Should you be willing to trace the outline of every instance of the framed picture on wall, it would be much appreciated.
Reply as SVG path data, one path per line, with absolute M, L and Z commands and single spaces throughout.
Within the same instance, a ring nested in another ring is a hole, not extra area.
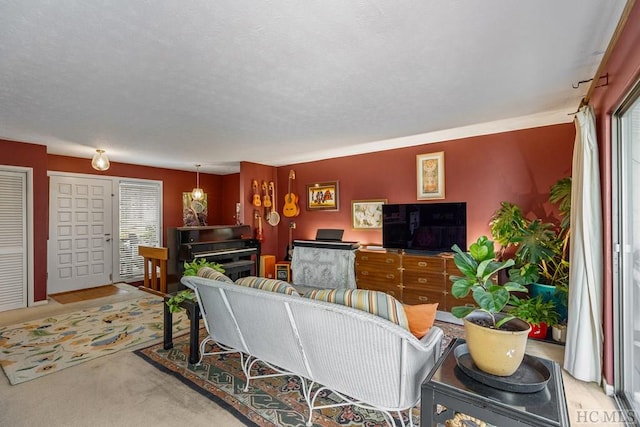
M 307 190 L 307 210 L 330 210 L 337 211 L 339 207 L 338 181 L 328 182 L 309 184 L 306 186 Z
M 371 200 L 353 200 L 351 212 L 352 220 L 352 228 L 356 230 L 361 230 L 382 229 L 382 206 L 387 203 L 387 199 L 373 199 Z
M 440 199 L 445 199 L 445 184 L 444 161 L 444 152 L 428 153 L 416 156 L 417 170 L 417 200 Z

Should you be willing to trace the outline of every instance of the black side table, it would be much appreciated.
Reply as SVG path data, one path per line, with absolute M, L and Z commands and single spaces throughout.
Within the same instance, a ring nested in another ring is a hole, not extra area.
M 535 393 L 516 393 L 500 390 L 476 381 L 464 373 L 457 365 L 453 350 L 459 345 L 466 342 L 462 339 L 455 339 L 448 346 L 422 385 L 421 392 L 421 427 L 430 427 L 454 417 L 457 411 L 497 426 L 536 426 L 543 427 L 556 426 L 561 427 L 570 425 L 568 415 L 561 370 L 557 362 L 541 358 L 536 358 L 548 368 L 551 376 L 545 388 Z M 438 404 L 445 406 L 446 410 L 437 415 L 436 411 Z
M 199 360 L 199 322 L 201 315 L 199 306 L 197 301 L 189 300 L 188 299 L 183 301 L 180 305 L 186 312 L 190 323 L 189 330 L 190 337 L 189 342 L 189 353 L 188 362 L 191 364 L 196 364 Z M 173 316 L 166 303 L 166 301 L 176 294 L 169 294 L 164 296 L 164 307 L 163 316 L 164 320 L 163 324 L 164 332 L 164 339 L 163 348 L 166 350 L 173 348 L 172 324 Z

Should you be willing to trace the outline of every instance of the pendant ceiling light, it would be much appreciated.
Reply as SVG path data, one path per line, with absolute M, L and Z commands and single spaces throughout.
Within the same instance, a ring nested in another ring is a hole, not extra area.
M 93 168 L 99 171 L 105 171 L 109 169 L 110 163 L 108 158 L 104 150 L 97 149 L 93 157 L 91 164 Z
M 196 187 L 193 189 L 191 194 L 194 201 L 202 201 L 204 198 L 204 192 L 202 188 L 200 188 L 199 179 L 199 167 L 202 165 L 196 164 L 197 182 Z

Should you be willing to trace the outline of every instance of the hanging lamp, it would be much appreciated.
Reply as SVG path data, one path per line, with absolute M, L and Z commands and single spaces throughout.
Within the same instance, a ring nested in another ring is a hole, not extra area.
M 204 192 L 202 188 L 200 188 L 199 179 L 199 167 L 202 165 L 196 164 L 197 182 L 196 187 L 192 190 L 191 194 L 194 201 L 202 201 L 204 198 Z
M 109 159 L 105 153 L 105 150 L 97 149 L 92 159 L 91 165 L 95 169 L 99 171 L 105 171 L 109 169 L 110 165 Z

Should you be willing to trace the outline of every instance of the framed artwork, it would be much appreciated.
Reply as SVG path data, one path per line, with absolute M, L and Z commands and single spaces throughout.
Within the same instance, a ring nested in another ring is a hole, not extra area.
M 333 181 L 331 182 L 309 184 L 306 186 L 307 190 L 307 210 L 337 210 L 339 209 L 338 181 Z
M 417 200 L 438 199 L 445 199 L 445 184 L 444 161 L 444 152 L 428 153 L 416 156 L 417 166 Z
M 387 199 L 373 199 L 371 200 L 354 200 L 351 202 L 352 206 L 351 212 L 352 220 L 352 228 L 358 230 L 382 229 L 382 206 L 387 203 Z
M 194 201 L 191 192 L 183 192 L 182 198 L 183 206 L 183 226 L 206 226 L 208 221 L 207 217 L 208 213 L 207 194 L 205 193 L 202 201 Z

